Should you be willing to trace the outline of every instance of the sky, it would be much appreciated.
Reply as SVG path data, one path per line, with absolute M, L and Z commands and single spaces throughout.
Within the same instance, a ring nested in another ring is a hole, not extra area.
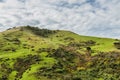
M 34 26 L 42 28 L 52 29 L 69 30 L 82 35 L 95 36 L 105 37 L 116 38 L 120 38 L 120 0 L 0 0 L 0 31 L 2 31 L 9 28 L 17 26 L 21 26 L 28 25 Z

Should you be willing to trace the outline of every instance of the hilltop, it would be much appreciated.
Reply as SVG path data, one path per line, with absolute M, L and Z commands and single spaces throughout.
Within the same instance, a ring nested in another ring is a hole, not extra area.
M 56 30 L 40 29 L 36 27 L 26 26 L 22 27 L 16 27 L 12 28 L 0 33 L 0 80 L 110 80 L 110 79 L 114 80 L 118 80 L 120 79 L 119 74 L 120 76 L 120 52 L 119 48 L 120 48 L 119 40 L 115 39 L 105 38 L 94 37 L 79 35 L 69 31 L 60 30 Z

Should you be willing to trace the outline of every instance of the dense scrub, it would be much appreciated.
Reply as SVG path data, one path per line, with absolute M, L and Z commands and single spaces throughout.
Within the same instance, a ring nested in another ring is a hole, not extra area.
M 0 63 L 0 74 L 1 72 L 0 76 L 0 80 L 9 80 L 9 75 L 13 72 L 11 71 L 16 71 L 17 72 L 15 78 L 18 79 L 22 78 L 23 73 L 28 69 L 30 69 L 32 64 L 35 64 L 39 62 L 40 60 L 41 62 L 40 56 L 38 55 L 26 55 L 28 56 L 21 57 L 14 59 L 8 59 L 10 58 L 4 59 L 0 59 L 0 61 L 3 63 Z M 8 63 L 11 61 L 14 63 L 12 65 Z
M 28 68 L 29 70 L 31 65 L 36 63 L 40 61 L 41 60 L 39 56 L 37 55 L 27 55 L 27 57 L 21 58 L 17 58 L 15 63 L 14 64 L 14 71 L 15 69 L 18 73 L 16 75 L 17 78 L 21 78 L 23 73 L 24 73 Z
M 43 37 L 47 37 L 51 34 L 53 34 L 57 32 L 55 31 L 54 31 L 46 29 L 40 29 L 37 27 L 26 26 L 22 28 L 20 28 L 24 30 L 24 28 L 30 30 L 35 34 Z
M 119 52 L 120 45 L 119 40 L 99 38 L 82 36 L 77 35 L 68 31 L 67 32 L 63 31 L 53 31 L 45 29 L 39 29 L 36 27 L 25 26 L 27 27 L 22 27 L 18 28 L 10 29 L 0 34 L 0 80 L 120 80 L 120 50 Z
M 39 70 L 32 75 L 36 76 L 37 79 L 40 79 L 44 77 L 49 80 L 49 79 L 54 80 L 58 80 L 56 79 L 63 80 L 99 80 L 97 79 L 106 80 L 118 80 L 120 79 L 119 74 L 120 76 L 120 53 L 118 52 L 103 52 L 98 54 L 94 56 L 87 55 L 87 53 L 85 54 L 81 54 L 75 50 L 76 49 L 69 46 L 60 46 L 59 48 L 55 49 L 50 48 L 46 48 L 40 49 L 40 51 L 38 55 L 29 55 L 22 57 L 14 59 L 1 59 L 1 64 L 0 71 L 1 73 L 2 71 L 1 80 L 8 80 L 8 76 L 10 75 L 12 71 L 17 71 L 15 78 L 18 79 L 22 78 L 23 73 L 27 71 L 26 70 L 31 69 L 31 65 L 34 64 L 39 64 L 39 62 L 43 61 L 39 54 L 41 54 L 43 50 L 43 52 L 47 52 L 46 58 L 54 58 L 57 62 L 50 66 L 43 66 L 37 69 Z M 8 62 L 10 61 L 8 60 L 12 60 L 14 62 L 13 67 L 10 66 Z
M 96 80 L 100 79 L 105 80 L 118 80 L 120 79 L 119 74 L 120 76 L 120 53 L 116 52 L 100 53 L 99 54 L 94 56 L 90 56 L 86 55 L 87 54 L 82 55 L 73 50 L 69 49 L 66 48 L 68 47 L 60 47 L 52 54 L 50 54 L 52 58 L 53 56 L 58 62 L 51 67 L 44 67 L 40 68 L 36 74 L 36 75 L 39 79 L 41 75 L 42 76 L 49 78 L 47 79 L 58 80 L 56 79 L 65 80 Z
M 3 59 L 1 57 L 0 62 L 1 62 L 0 65 L 0 80 L 8 80 L 8 77 L 9 75 L 12 71 L 13 70 L 10 65 L 9 62 L 10 59 L 9 58 Z
M 114 42 L 114 46 L 118 49 L 120 49 L 120 42 Z

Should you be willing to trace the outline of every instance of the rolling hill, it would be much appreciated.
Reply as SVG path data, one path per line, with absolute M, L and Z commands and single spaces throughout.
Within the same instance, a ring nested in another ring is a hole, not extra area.
M 60 30 L 56 30 L 40 29 L 36 27 L 26 26 L 22 27 L 16 27 L 12 28 L 0 33 L 0 80 L 119 80 L 120 78 L 120 52 L 119 48 L 120 44 L 118 39 L 102 38 L 79 35 L 69 31 Z

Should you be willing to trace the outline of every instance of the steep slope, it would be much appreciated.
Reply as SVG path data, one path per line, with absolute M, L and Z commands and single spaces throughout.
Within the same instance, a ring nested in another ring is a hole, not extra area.
M 116 64 L 117 69 L 120 69 L 120 65 L 118 68 L 118 66 L 120 63 L 119 53 L 119 49 L 115 48 L 114 44 L 112 43 L 116 42 L 116 40 L 107 38 L 100 38 L 96 37 L 82 36 L 69 31 L 58 30 L 54 30 L 40 29 L 33 27 L 28 26 L 24 27 L 19 27 L 11 29 L 8 30 L 0 33 L 0 65 L 0 76 L 1 80 L 13 80 L 17 79 L 22 80 L 58 80 L 58 79 L 62 80 L 62 76 L 65 80 L 71 79 L 72 80 L 75 78 L 79 80 L 88 80 L 87 77 L 89 77 L 92 72 L 89 72 L 89 70 L 94 71 L 94 68 L 99 69 L 98 66 L 99 68 L 100 63 L 103 64 L 105 64 L 101 61 L 107 60 L 105 66 L 103 65 L 103 67 L 105 67 L 109 65 L 114 65 Z M 100 75 L 98 72 L 95 77 L 93 74 L 90 80 L 96 80 L 101 79 L 99 80 L 104 80 L 105 77 L 102 76 L 106 75 L 110 77 L 108 80 L 112 77 L 115 79 L 118 74 L 115 70 L 114 72 L 116 72 L 116 75 L 105 73 Z M 113 63 L 109 64 L 109 61 L 111 60 L 114 59 Z M 75 75 L 80 73 L 82 75 L 77 76 L 73 76 Z M 108 60 L 107 59 L 108 56 L 112 59 Z M 110 70 L 111 68 L 109 67 L 105 69 L 105 70 L 109 68 Z M 96 77 L 98 76 L 98 73 L 101 77 Z M 85 73 L 84 71 L 88 72 L 90 73 Z M 86 75 L 84 79 L 84 74 Z M 97 62 L 93 61 L 98 61 L 98 64 Z M 114 53 L 114 55 L 111 54 Z M 63 75 L 65 74 L 66 76 Z

